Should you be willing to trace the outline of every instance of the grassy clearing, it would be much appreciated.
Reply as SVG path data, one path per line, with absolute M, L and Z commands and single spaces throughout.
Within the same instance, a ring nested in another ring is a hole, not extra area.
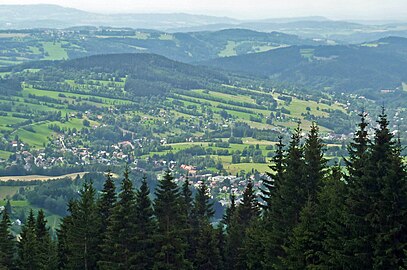
M 20 64 L 22 63 L 22 61 L 8 60 L 0 59 L 0 65 L 5 66 Z
M 61 222 L 61 216 L 55 215 L 47 215 L 46 218 L 48 227 L 49 225 L 50 227 L 50 228 L 54 230 L 54 229 L 59 228 L 59 226 Z
M 6 151 L 0 150 L 0 159 L 8 160 L 7 159 L 11 156 L 9 155 L 13 154 L 12 152 L 8 152 Z
M 41 53 L 38 47 L 33 46 L 29 46 L 29 48 L 32 52 L 34 54 L 41 54 Z
M 29 131 L 21 128 L 17 130 L 15 134 L 17 134 L 21 140 L 33 147 L 37 148 L 44 148 L 44 146 L 48 141 L 48 137 L 52 134 L 48 128 L 48 127 L 41 125 L 31 125 L 31 126 L 35 132 Z
M 227 100 L 240 102 L 255 103 L 255 99 L 254 101 L 251 97 L 242 95 L 234 95 L 218 92 L 216 90 L 212 90 L 208 91 L 206 90 L 200 89 L 198 90 L 192 90 L 192 92 L 197 92 L 201 94 L 210 96 L 215 97 L 221 98 Z
M 379 46 L 379 44 L 377 43 L 364 43 L 366 44 L 361 44 L 362 47 L 367 47 L 374 48 Z
M 148 33 L 140 32 L 136 32 L 135 37 L 136 39 L 145 40 L 149 38 L 150 38 L 150 34 Z
M 260 52 L 264 52 L 272 50 L 281 48 L 288 47 L 287 45 L 274 46 L 270 45 L 255 45 L 252 47 L 253 49 L 256 53 Z
M 48 133 L 48 136 L 53 134 L 51 133 L 54 133 L 47 127 L 51 124 L 57 125 L 61 127 L 62 128 L 72 129 L 75 128 L 78 130 L 82 129 L 84 127 L 83 123 L 83 119 L 74 118 L 70 118 L 68 122 L 60 123 L 62 122 L 57 121 L 47 122 L 42 124 L 36 125 L 34 129 L 36 130 L 37 129 L 43 130 Z M 97 123 L 93 121 L 90 121 L 91 125 L 97 125 Z
M 235 174 L 243 170 L 247 172 L 251 171 L 253 169 L 258 171 L 261 173 L 265 173 L 263 172 L 269 171 L 269 167 L 268 169 L 269 164 L 265 163 L 241 163 L 237 164 L 230 164 L 224 165 L 224 167 L 229 173 L 234 174 Z
M 2 78 L 12 73 L 10 72 L 0 72 L 0 77 Z
M 221 57 L 226 57 L 233 56 L 237 55 L 236 49 L 237 45 L 235 41 L 228 41 L 224 49 L 218 53 L 218 56 Z
M 158 39 L 161 40 L 172 40 L 174 39 L 173 35 L 165 33 L 163 34 L 161 34 Z
M 44 50 L 48 53 L 48 56 L 43 60 L 59 60 L 68 59 L 68 55 L 65 49 L 60 45 L 63 45 L 59 42 L 42 42 Z
M 19 123 L 24 121 L 25 119 L 9 116 L 0 116 L 0 127 L 7 127 L 7 125 L 11 125 Z
M 25 200 L 21 201 L 16 201 L 10 200 L 10 203 L 12 207 L 25 207 L 29 206 L 29 202 Z M 7 202 L 6 200 L 2 200 L 1 202 L 0 200 L 0 206 L 5 206 Z
M 308 59 L 310 61 L 311 61 L 313 56 L 314 56 L 314 49 L 301 49 L 300 52 L 301 56 Z
M 23 90 L 23 94 L 26 98 L 29 94 L 40 96 L 45 96 L 61 100 L 68 99 L 72 100 L 75 98 L 79 98 L 86 99 L 90 97 L 97 97 L 97 98 L 102 100 L 103 104 L 99 103 L 97 103 L 91 102 L 97 106 L 108 106 L 110 105 L 129 104 L 133 102 L 126 100 L 117 99 L 109 98 L 95 96 L 94 94 L 85 95 L 87 94 L 80 94 L 65 92 L 53 91 L 36 89 L 29 86 L 25 86 Z M 66 97 L 60 97 L 61 93 L 62 94 Z M 86 101 L 89 102 L 90 104 L 90 101 Z
M 21 186 L 0 186 L 0 200 L 11 197 L 15 194 L 16 194 L 20 187 Z

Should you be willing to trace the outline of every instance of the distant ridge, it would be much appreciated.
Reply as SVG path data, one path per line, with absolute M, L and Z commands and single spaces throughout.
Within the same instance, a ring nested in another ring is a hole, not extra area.
M 277 81 L 301 84 L 310 88 L 323 90 L 328 87 L 335 92 L 351 92 L 377 99 L 381 90 L 386 89 L 399 89 L 399 94 L 406 96 L 405 92 L 400 90 L 402 83 L 407 81 L 407 38 L 390 37 L 361 45 L 343 46 L 294 46 L 272 50 L 266 52 L 214 59 L 205 63 L 206 65 L 234 72 L 267 77 Z
M 270 18 L 254 20 L 243 20 L 227 17 L 188 14 L 184 13 L 138 13 L 104 14 L 89 12 L 73 8 L 68 8 L 56 5 L 0 5 L 0 29 L 31 29 L 35 28 L 52 29 L 61 29 L 83 27 L 108 27 L 156 30 L 174 33 L 184 32 L 216 31 L 233 28 L 247 29 L 262 32 L 281 32 L 310 39 L 325 40 L 334 43 L 360 43 L 390 36 L 398 36 L 407 37 L 406 21 L 388 21 L 384 22 L 378 21 L 339 21 L 320 16 L 316 16 L 285 18 Z
M 94 13 L 72 8 L 68 8 L 56 5 L 51 5 L 40 4 L 36 5 L 0 5 L 0 28 L 5 29 L 42 28 L 64 28 L 78 26 L 101 26 L 124 27 L 140 28 L 161 29 L 202 25 L 213 23 L 225 23 L 230 24 L 239 23 L 239 21 L 231 18 L 202 15 L 197 15 L 181 13 L 172 13 L 166 14 L 156 13 L 133 13 L 111 14 L 104 14 Z

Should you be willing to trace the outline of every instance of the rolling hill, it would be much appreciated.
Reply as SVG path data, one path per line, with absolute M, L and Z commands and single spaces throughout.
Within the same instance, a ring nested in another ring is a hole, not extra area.
M 377 100 L 382 99 L 381 90 L 390 90 L 385 93 L 392 95 L 395 99 L 406 94 L 401 87 L 403 82 L 407 81 L 407 72 L 406 68 L 407 62 L 407 46 L 405 46 L 407 39 L 401 38 L 388 38 L 360 45 L 342 46 L 293 46 L 286 48 L 282 48 L 261 53 L 215 59 L 205 63 L 208 65 L 226 70 L 248 74 L 255 76 L 260 75 L 281 82 L 290 82 L 318 90 L 330 90 L 334 92 L 356 93 Z
M 0 5 L 0 29 L 16 29 L 39 28 L 64 28 L 78 26 L 100 26 L 123 27 L 144 28 L 159 29 L 164 30 L 167 28 L 203 25 L 210 23 L 234 23 L 238 21 L 231 18 L 200 15 L 195 15 L 179 13 L 167 14 L 136 14 L 132 13 L 124 14 L 103 14 L 95 13 L 54 5 L 38 4 L 40 5 Z
M 99 54 L 130 53 L 150 53 L 159 54 L 178 61 L 189 62 L 203 61 L 219 57 L 261 52 L 292 45 L 317 45 L 325 43 L 276 32 L 264 33 L 242 29 L 231 29 L 215 32 L 171 33 L 149 30 L 138 30 L 126 28 L 116 28 L 104 27 L 100 28 L 90 27 L 77 27 L 69 29 L 55 30 L 8 30 L 0 31 L 0 66 L 8 66 L 34 60 L 53 60 L 70 59 Z

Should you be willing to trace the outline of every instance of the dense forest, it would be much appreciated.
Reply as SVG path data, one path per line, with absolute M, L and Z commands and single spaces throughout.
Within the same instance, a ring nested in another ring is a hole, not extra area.
M 357 45 L 315 46 L 293 46 L 265 52 L 213 59 L 205 63 L 205 64 L 226 70 L 259 76 L 269 77 L 276 81 L 293 83 L 312 88 L 317 92 L 327 90 L 340 93 L 345 92 L 363 95 L 370 99 L 379 100 L 384 98 L 379 91 L 385 89 L 399 89 L 403 81 L 407 80 L 407 74 L 404 67 L 406 62 L 406 45 L 407 39 L 399 37 L 389 37 L 367 44 Z M 402 90 L 393 94 L 393 100 L 397 100 L 400 96 L 404 98 L 405 94 Z
M 277 145 L 268 176 L 260 187 L 256 187 L 249 179 L 241 200 L 237 200 L 235 194 L 230 194 L 230 203 L 221 221 L 214 221 L 213 199 L 209 195 L 207 183 L 202 182 L 193 197 L 188 177 L 182 186 L 177 186 L 169 169 L 158 183 L 155 193 L 151 195 L 147 180 L 143 179 L 139 188 L 134 188 L 126 168 L 118 194 L 110 173 L 108 173 L 101 194 L 97 193 L 91 181 L 85 183 L 77 199 L 68 203 L 68 214 L 64 217 L 55 237 L 51 236 L 42 210 L 36 214 L 31 211 L 24 225 L 18 242 L 11 233 L 8 209 L 3 211 L 0 227 L 0 269 L 278 269 L 407 269 L 407 174 L 405 164 L 400 156 L 401 146 L 390 130 L 384 110 L 379 117 L 373 136 L 369 136 L 364 112 L 352 142 L 348 146 L 349 157 L 345 159 L 346 170 L 338 165 L 328 168 L 324 154 L 324 144 L 319 136 L 319 129 L 314 123 L 306 137 L 302 139 L 300 127 L 294 131 L 286 147 L 281 138 Z

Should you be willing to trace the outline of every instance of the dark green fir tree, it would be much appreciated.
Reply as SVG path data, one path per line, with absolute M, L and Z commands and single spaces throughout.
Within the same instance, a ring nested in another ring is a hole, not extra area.
M 135 251 L 132 255 L 131 262 L 132 260 L 132 268 L 137 269 L 152 269 L 154 262 L 155 249 L 154 240 L 154 233 L 156 229 L 156 225 L 152 203 L 149 197 L 150 193 L 150 190 L 147 183 L 147 179 L 143 176 L 141 187 L 136 193 L 135 225 L 134 241 L 135 243 Z
M 27 219 L 27 223 L 23 225 L 22 230 L 20 235 L 20 239 L 17 246 L 18 248 L 18 260 L 17 258 L 18 269 L 25 270 L 30 270 L 39 269 L 38 252 L 38 243 L 36 237 L 36 222 L 33 210 L 31 209 Z
M 0 269 L 13 269 L 15 265 L 14 266 L 15 254 L 15 238 L 11 232 L 10 229 L 11 224 L 9 216 L 7 212 L 3 211 L 1 220 L 0 225 Z
M 118 200 L 109 218 L 108 223 L 106 236 L 102 245 L 102 258 L 98 263 L 99 269 L 130 269 L 132 264 L 132 257 L 136 249 L 135 239 L 134 238 L 136 227 L 136 218 L 135 220 L 136 210 L 135 193 L 133 189 L 133 185 L 129 177 L 129 168 L 126 166 L 123 179 L 121 185 L 121 190 L 118 196 Z
M 184 230 L 186 219 L 184 210 L 182 209 L 183 201 L 178 187 L 170 171 L 167 170 L 158 185 L 155 193 L 156 197 L 154 204 L 155 215 L 157 220 L 157 232 L 155 236 L 157 248 L 158 251 L 155 257 L 153 269 L 161 269 L 165 270 L 178 269 L 191 269 L 191 262 L 188 261 L 185 256 L 185 252 L 187 248 L 187 242 L 185 238 Z

